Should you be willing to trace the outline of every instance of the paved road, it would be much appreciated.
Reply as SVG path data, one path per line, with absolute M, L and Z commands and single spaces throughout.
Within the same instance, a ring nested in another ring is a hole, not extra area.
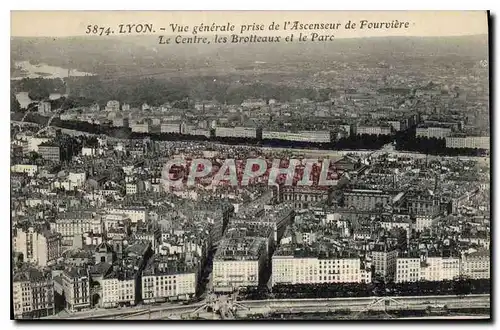
M 413 317 L 408 317 L 398 318 L 401 319 L 411 320 L 430 319 L 489 319 L 492 317 L 489 315 L 468 315 L 452 316 L 448 316 L 442 315 L 444 316 L 433 316 Z
M 127 315 L 136 315 L 163 310 L 180 311 L 190 311 L 202 305 L 202 303 L 197 303 L 188 305 L 184 305 L 180 303 L 175 303 L 168 302 L 156 305 L 139 305 L 130 307 L 103 309 L 94 309 L 80 312 L 68 313 L 64 311 L 56 315 L 47 317 L 45 319 L 77 319 L 108 318 L 121 318 Z
M 444 304 L 451 309 L 472 308 L 490 308 L 489 298 L 473 298 L 470 300 L 453 297 L 444 299 L 431 299 L 429 304 L 427 301 L 417 302 L 411 300 L 415 298 L 405 299 L 399 303 L 393 303 L 387 306 L 383 303 L 370 305 L 375 299 L 369 300 L 363 299 L 356 301 L 309 302 L 305 304 L 301 304 L 298 302 L 243 302 L 250 310 L 239 309 L 236 314 L 238 318 L 244 318 L 250 315 L 276 313 L 308 313 L 329 312 L 337 310 L 348 310 L 354 314 L 369 310 L 373 311 L 388 312 L 401 309 L 408 310 L 426 310 L 429 305 Z M 212 313 L 203 312 L 195 313 L 183 310 L 174 311 L 170 310 L 163 310 L 157 312 L 131 316 L 125 318 L 132 319 L 188 319 L 196 317 L 200 317 L 206 319 L 219 319 L 218 316 Z
M 396 297 L 387 304 L 381 301 L 379 297 L 345 298 L 317 299 L 296 299 L 241 301 L 237 302 L 248 308 L 238 308 L 237 316 L 243 317 L 253 314 L 264 314 L 272 312 L 282 313 L 297 312 L 323 312 L 346 309 L 356 312 L 360 312 L 368 309 L 381 311 L 402 309 L 425 310 L 428 306 L 445 305 L 449 308 L 490 308 L 490 295 L 471 295 L 463 298 L 455 296 L 430 296 L 408 297 Z M 204 304 L 202 302 L 190 305 L 178 305 L 166 304 L 162 306 L 139 306 L 130 309 L 116 310 L 104 310 L 98 313 L 78 313 L 64 318 L 79 319 L 172 319 L 192 318 L 196 316 L 193 312 Z M 200 312 L 197 316 L 212 318 L 213 314 Z

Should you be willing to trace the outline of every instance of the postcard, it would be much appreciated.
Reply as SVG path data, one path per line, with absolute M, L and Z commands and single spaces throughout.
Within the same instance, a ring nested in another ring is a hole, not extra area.
M 491 319 L 491 219 L 489 13 L 482 11 L 15 11 L 11 12 L 10 144 L 12 319 L 65 320 L 368 320 Z

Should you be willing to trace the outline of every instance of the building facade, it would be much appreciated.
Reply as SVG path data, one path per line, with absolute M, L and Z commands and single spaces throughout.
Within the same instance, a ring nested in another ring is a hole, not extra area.
M 326 259 L 314 257 L 296 257 L 289 255 L 279 255 L 272 258 L 272 285 L 281 284 L 303 284 L 326 283 L 367 283 L 371 282 L 371 270 L 365 268 L 359 258 L 338 258 Z
M 483 149 L 490 150 L 490 137 L 486 136 L 466 136 L 462 137 L 446 137 L 446 148 L 466 148 L 479 149 Z
M 46 266 L 52 263 L 55 263 L 57 259 L 61 256 L 61 235 L 57 233 L 49 231 L 38 231 L 32 227 L 26 228 L 28 229 L 20 228 L 14 229 L 15 233 L 13 237 L 14 248 L 14 252 L 23 253 L 23 260 L 41 266 Z
M 90 284 L 90 279 L 87 270 L 79 268 L 66 268 L 61 275 L 63 296 L 65 301 L 65 309 L 70 312 L 79 311 L 89 309 L 91 305 Z
M 121 278 L 115 273 L 101 280 L 101 307 L 107 308 L 116 307 L 120 305 L 127 305 L 131 306 L 135 305 L 136 299 L 136 291 L 135 282 L 134 278 Z
M 420 280 L 421 261 L 420 258 L 406 258 L 397 258 L 396 264 L 395 281 L 396 283 L 411 282 L 416 282 Z
M 490 267 L 490 251 L 488 250 L 475 251 L 477 252 L 467 253 L 463 254 L 461 261 L 461 274 L 469 278 L 474 279 L 489 279 L 491 274 Z
M 47 160 L 56 162 L 60 162 L 61 158 L 61 156 L 60 147 L 56 145 L 42 144 L 38 146 L 38 152 L 43 158 Z
M 54 287 L 52 277 L 50 272 L 43 272 L 33 268 L 18 271 L 13 277 L 12 290 L 14 319 L 38 318 L 46 316 L 53 315 L 55 310 L 54 301 Z
M 398 251 L 395 249 L 391 249 L 387 249 L 375 250 L 371 252 L 372 261 L 374 266 L 374 273 L 379 276 L 387 280 L 393 280 L 396 272 Z
M 392 201 L 392 195 L 383 191 L 379 190 L 352 189 L 351 189 L 344 192 L 344 204 L 347 208 L 351 207 L 358 210 L 373 210 L 378 206 L 382 206 L 389 205 Z

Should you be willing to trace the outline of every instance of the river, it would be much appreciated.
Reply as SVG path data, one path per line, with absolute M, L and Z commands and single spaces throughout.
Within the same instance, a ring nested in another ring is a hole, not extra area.
M 71 69 L 53 66 L 44 63 L 36 64 L 32 64 L 28 61 L 16 61 L 14 65 L 15 65 L 15 69 L 11 76 L 11 80 L 19 80 L 25 78 L 45 78 L 49 79 L 60 78 L 67 78 L 69 74 L 74 77 L 89 76 L 93 76 L 93 73 L 83 72 L 79 71 L 75 69 Z
M 37 64 L 32 64 L 28 61 L 15 61 L 15 69 L 11 76 L 11 80 L 20 80 L 24 78 L 40 78 L 53 79 L 57 78 L 62 79 L 68 77 L 68 72 L 72 77 L 93 76 L 93 73 L 83 72 L 73 69 L 69 70 L 66 68 L 51 66 L 43 63 Z M 22 108 L 27 108 L 28 105 L 34 101 L 29 98 L 28 92 L 20 92 L 16 94 L 16 98 L 20 104 Z M 58 93 L 51 93 L 48 99 L 55 100 L 65 95 Z
M 15 93 L 16 98 L 20 104 L 21 108 L 27 108 L 28 105 L 34 101 L 32 100 L 31 100 L 28 94 L 30 93 L 26 92 L 20 92 L 16 94 Z M 65 96 L 65 95 L 58 93 L 52 93 L 48 96 L 50 100 L 54 100 L 58 99 L 63 96 Z

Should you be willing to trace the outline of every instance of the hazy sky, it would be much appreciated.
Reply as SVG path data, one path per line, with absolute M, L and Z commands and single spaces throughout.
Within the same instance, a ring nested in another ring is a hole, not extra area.
M 286 21 L 299 21 L 303 23 L 341 23 L 342 29 L 327 32 L 338 38 L 380 36 L 453 36 L 483 34 L 488 34 L 487 15 L 485 11 L 345 11 L 203 11 L 12 11 L 11 16 L 11 36 L 33 36 L 56 37 L 85 35 L 86 25 L 98 25 L 104 27 L 109 27 L 117 32 L 119 24 L 131 24 L 148 23 L 153 24 L 156 34 L 192 34 L 171 32 L 169 24 L 180 24 L 189 26 L 215 23 L 223 26 L 229 22 L 235 25 L 238 31 L 240 24 L 250 24 L 255 23 L 264 24 L 266 29 L 273 21 L 281 25 Z M 401 22 L 409 22 L 409 29 L 386 29 L 374 30 L 367 29 L 345 30 L 344 26 L 349 20 L 359 23 L 362 19 L 371 22 L 390 22 L 394 20 Z M 286 35 L 295 31 L 279 31 L 247 32 L 244 34 L 273 35 Z M 159 27 L 164 27 L 167 31 L 160 31 Z

